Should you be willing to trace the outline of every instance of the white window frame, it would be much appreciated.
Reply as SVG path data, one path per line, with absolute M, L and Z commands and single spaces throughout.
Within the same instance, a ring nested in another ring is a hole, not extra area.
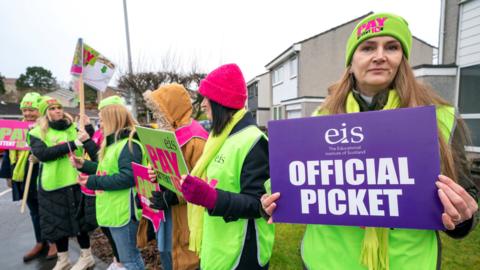
M 299 57 L 295 56 L 294 57 L 290 59 L 289 64 L 289 74 L 290 79 L 293 79 L 297 77 L 298 75 L 298 58 Z M 292 72 L 295 71 L 294 73 Z
M 480 65 L 480 63 L 474 63 L 474 64 L 458 67 L 457 78 L 457 83 L 456 87 L 457 89 L 455 99 L 455 103 L 458 110 L 460 113 L 459 103 L 460 89 L 461 69 L 464 68 L 468 68 L 474 66 Z M 480 120 L 480 113 L 469 113 L 467 114 L 460 114 L 461 119 L 476 119 Z M 465 149 L 470 152 L 473 152 L 480 153 L 480 146 L 476 146 L 468 145 L 470 146 L 465 146 Z
M 278 115 L 278 120 L 282 120 L 283 118 L 282 110 L 282 106 L 278 106 L 277 109 L 278 107 L 277 111 Z
M 273 70 L 272 79 L 272 86 L 276 86 L 282 84 L 283 82 L 283 77 L 284 65 L 283 65 Z
M 464 119 L 471 119 L 480 120 L 480 113 L 475 113 L 477 114 L 461 114 L 460 116 Z M 465 146 L 465 148 L 467 151 L 480 153 L 480 146 Z
M 295 119 L 302 118 L 302 112 L 299 108 L 298 110 L 291 110 L 286 112 L 286 119 Z M 295 115 L 293 116 L 295 117 L 291 117 L 291 114 L 297 114 Z
M 465 65 L 462 65 L 458 67 L 457 78 L 457 82 L 456 89 L 457 89 L 455 97 L 455 102 L 456 106 L 460 112 L 459 104 L 460 88 L 461 68 L 466 68 L 478 65 L 480 65 L 480 61 L 475 63 L 469 63 Z M 459 8 L 458 28 L 456 29 L 459 33 L 462 28 L 462 18 L 464 6 L 464 4 L 469 1 L 464 1 L 459 2 L 460 7 Z M 460 114 L 460 116 L 464 119 L 480 119 L 480 115 L 479 113 L 475 113 L 473 114 Z M 476 146 L 465 146 L 465 150 L 472 152 L 480 153 L 480 147 Z M 456 56 L 456 62 L 458 65 L 459 61 L 459 54 L 458 49 L 457 47 Z M 460 44 L 460 32 L 457 36 L 457 45 Z

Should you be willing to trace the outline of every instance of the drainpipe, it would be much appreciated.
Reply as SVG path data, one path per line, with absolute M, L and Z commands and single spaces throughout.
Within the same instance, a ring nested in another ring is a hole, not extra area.
M 446 14 L 445 4 L 446 6 L 445 0 L 441 0 L 440 22 L 439 33 L 439 39 L 438 60 L 438 64 L 443 64 L 444 60 L 443 62 L 444 56 L 443 57 L 444 52 L 444 48 L 445 28 L 445 18 Z

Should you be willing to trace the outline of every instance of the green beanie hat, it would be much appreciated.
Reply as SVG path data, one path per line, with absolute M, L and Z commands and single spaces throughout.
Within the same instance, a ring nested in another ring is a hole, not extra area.
M 50 106 L 55 105 L 62 106 L 62 104 L 56 99 L 48 96 L 44 96 L 40 98 L 39 103 L 39 111 L 42 116 L 44 116 L 45 115 L 47 110 Z
M 115 95 L 108 97 L 100 101 L 98 108 L 100 110 L 105 107 L 111 105 L 121 105 L 125 106 L 125 102 L 123 98 L 119 96 Z
M 20 109 L 30 108 L 33 109 L 39 109 L 39 102 L 41 98 L 41 96 L 39 93 L 35 92 L 30 92 L 26 94 L 21 101 L 20 105 Z
M 359 44 L 368 39 L 379 36 L 390 36 L 395 38 L 401 43 L 404 54 L 408 60 L 412 44 L 412 35 L 408 27 L 408 22 L 400 16 L 388 13 L 376 13 L 378 14 L 373 14 L 363 19 L 354 29 L 347 42 L 346 51 L 346 66 L 350 65 L 354 53 Z

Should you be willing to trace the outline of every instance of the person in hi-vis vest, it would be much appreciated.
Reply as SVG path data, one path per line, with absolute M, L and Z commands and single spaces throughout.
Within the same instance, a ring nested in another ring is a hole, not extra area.
M 39 102 L 39 111 L 42 117 L 38 119 L 37 124 L 28 134 L 28 139 L 32 154 L 41 162 L 37 189 L 39 205 L 41 234 L 43 239 L 54 242 L 58 250 L 58 258 L 54 270 L 70 269 L 70 264 L 68 250 L 69 237 L 76 237 L 81 248 L 80 257 L 72 269 L 78 270 L 93 266 L 95 262 L 90 250 L 90 242 L 88 232 L 95 228 L 97 224 L 92 224 L 80 213 L 84 213 L 86 209 L 80 209 L 82 194 L 76 181 L 77 171 L 69 162 L 68 156 L 81 155 L 84 148 L 91 157 L 95 154 L 88 145 L 94 144 L 90 139 L 89 132 L 93 136 L 93 127 L 89 125 L 85 126 L 85 131 L 78 130 L 70 115 L 64 112 L 62 106 L 58 100 L 44 95 Z M 88 117 L 82 116 L 88 121 Z
M 171 131 L 175 132 L 176 137 L 180 147 L 189 171 L 193 168 L 200 157 L 203 151 L 206 140 L 208 136 L 208 132 L 196 121 L 192 117 L 193 110 L 191 97 L 183 85 L 175 83 L 163 85 L 153 91 L 146 91 L 143 95 L 147 106 L 152 112 L 159 129 Z M 188 249 L 189 243 L 189 231 L 187 219 L 187 205 L 182 196 L 178 196 L 173 192 L 161 186 L 162 191 L 153 191 L 150 200 L 152 209 L 164 210 L 165 221 L 161 223 L 157 235 L 157 246 L 160 253 L 160 259 L 163 270 L 193 270 L 198 269 L 199 263 L 199 259 L 197 255 Z
M 408 61 L 411 54 L 412 36 L 407 23 L 402 17 L 387 13 L 376 13 L 363 18 L 353 30 L 347 43 L 345 64 L 346 68 L 340 80 L 329 88 L 329 96 L 319 109 L 313 113 L 314 116 L 362 112 L 432 105 L 436 106 L 442 174 L 437 179 L 438 196 L 444 207 L 444 212 L 441 217 L 447 235 L 454 238 L 464 237 L 473 229 L 478 219 L 478 191 L 472 180 L 464 148 L 467 137 L 463 122 L 455 113 L 454 108 L 429 87 L 416 80 Z M 437 231 L 412 229 L 317 225 L 307 225 L 302 244 L 302 259 L 307 269 L 432 269 L 440 269 L 440 239 Z M 262 196 L 262 207 L 269 216 L 274 212 L 277 200 L 282 200 L 280 193 Z
M 260 196 L 269 190 L 268 140 L 265 134 L 258 128 L 252 115 L 244 109 L 247 93 L 244 77 L 238 66 L 234 64 L 226 64 L 212 71 L 200 82 L 199 92 L 204 98 L 202 106 L 208 118 L 212 123 L 212 128 L 202 155 L 189 175 L 181 178 L 181 192 L 188 203 L 188 220 L 190 232 L 190 250 L 197 252 L 200 258 L 200 268 L 205 270 L 246 269 L 268 269 L 274 241 L 274 226 L 261 217 Z
M 27 262 L 40 256 L 43 250 L 48 247 L 48 252 L 46 256 L 48 260 L 57 258 L 57 251 L 55 243 L 48 243 L 41 237 L 39 208 L 38 201 L 36 180 L 38 176 L 39 166 L 38 161 L 31 156 L 29 150 L 7 150 L 5 152 L 0 171 L 0 178 L 6 178 L 9 186 L 12 188 L 12 200 L 17 201 L 21 200 L 25 190 L 26 180 L 29 164 L 32 160 L 34 162 L 28 194 L 26 203 L 29 209 L 35 235 L 36 245 L 23 256 L 23 261 Z M 38 108 L 41 95 L 35 92 L 30 92 L 25 94 L 20 103 L 20 107 L 23 117 L 22 121 L 25 121 L 34 123 L 40 116 Z
M 99 226 L 108 228 L 113 238 L 121 264 L 117 264 L 116 267 L 123 267 L 130 270 L 144 269 L 144 263 L 140 252 L 136 245 L 136 237 L 139 221 L 141 217 L 141 209 L 137 209 L 136 196 L 137 195 L 131 162 L 146 165 L 147 159 L 145 151 L 139 141 L 135 131 L 136 122 L 126 107 L 123 98 L 115 95 L 102 100 L 98 105 L 101 129 L 104 137 L 99 153 L 98 162 L 94 162 L 77 157 L 72 157 L 71 161 L 79 170 L 88 175 L 79 175 L 78 180 L 79 184 L 96 192 L 96 218 Z

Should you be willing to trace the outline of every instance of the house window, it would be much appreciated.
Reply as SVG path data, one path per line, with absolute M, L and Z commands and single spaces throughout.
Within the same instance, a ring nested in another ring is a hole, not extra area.
M 273 71 L 272 80 L 272 84 L 274 85 L 279 84 L 283 82 L 283 71 L 284 67 L 282 66 Z
M 282 110 L 281 106 L 277 107 L 274 107 L 273 110 L 273 119 L 276 120 L 281 120 L 282 118 Z
M 464 115 L 463 117 L 465 118 L 464 120 L 467 125 L 469 129 L 472 143 L 475 152 L 480 152 L 480 117 L 478 117 L 474 119 L 467 119 Z
M 298 118 L 302 117 L 301 112 L 301 110 L 290 110 L 292 111 L 287 111 L 287 119 L 291 119 Z
M 478 103 L 480 100 L 480 65 L 475 65 L 460 69 L 460 81 L 459 88 L 458 107 L 461 115 L 471 132 L 472 146 L 474 147 L 474 151 L 480 152 L 480 107 Z
M 257 97 L 258 95 L 258 82 L 257 82 L 253 84 L 248 87 L 248 98 L 250 99 L 254 97 Z
M 290 104 L 292 105 L 288 105 L 285 107 L 286 113 L 286 118 L 289 119 L 298 118 L 302 117 L 302 105 L 300 104 Z
M 290 77 L 292 79 L 296 77 L 297 77 L 298 69 L 298 59 L 296 56 L 289 61 L 289 65 Z

